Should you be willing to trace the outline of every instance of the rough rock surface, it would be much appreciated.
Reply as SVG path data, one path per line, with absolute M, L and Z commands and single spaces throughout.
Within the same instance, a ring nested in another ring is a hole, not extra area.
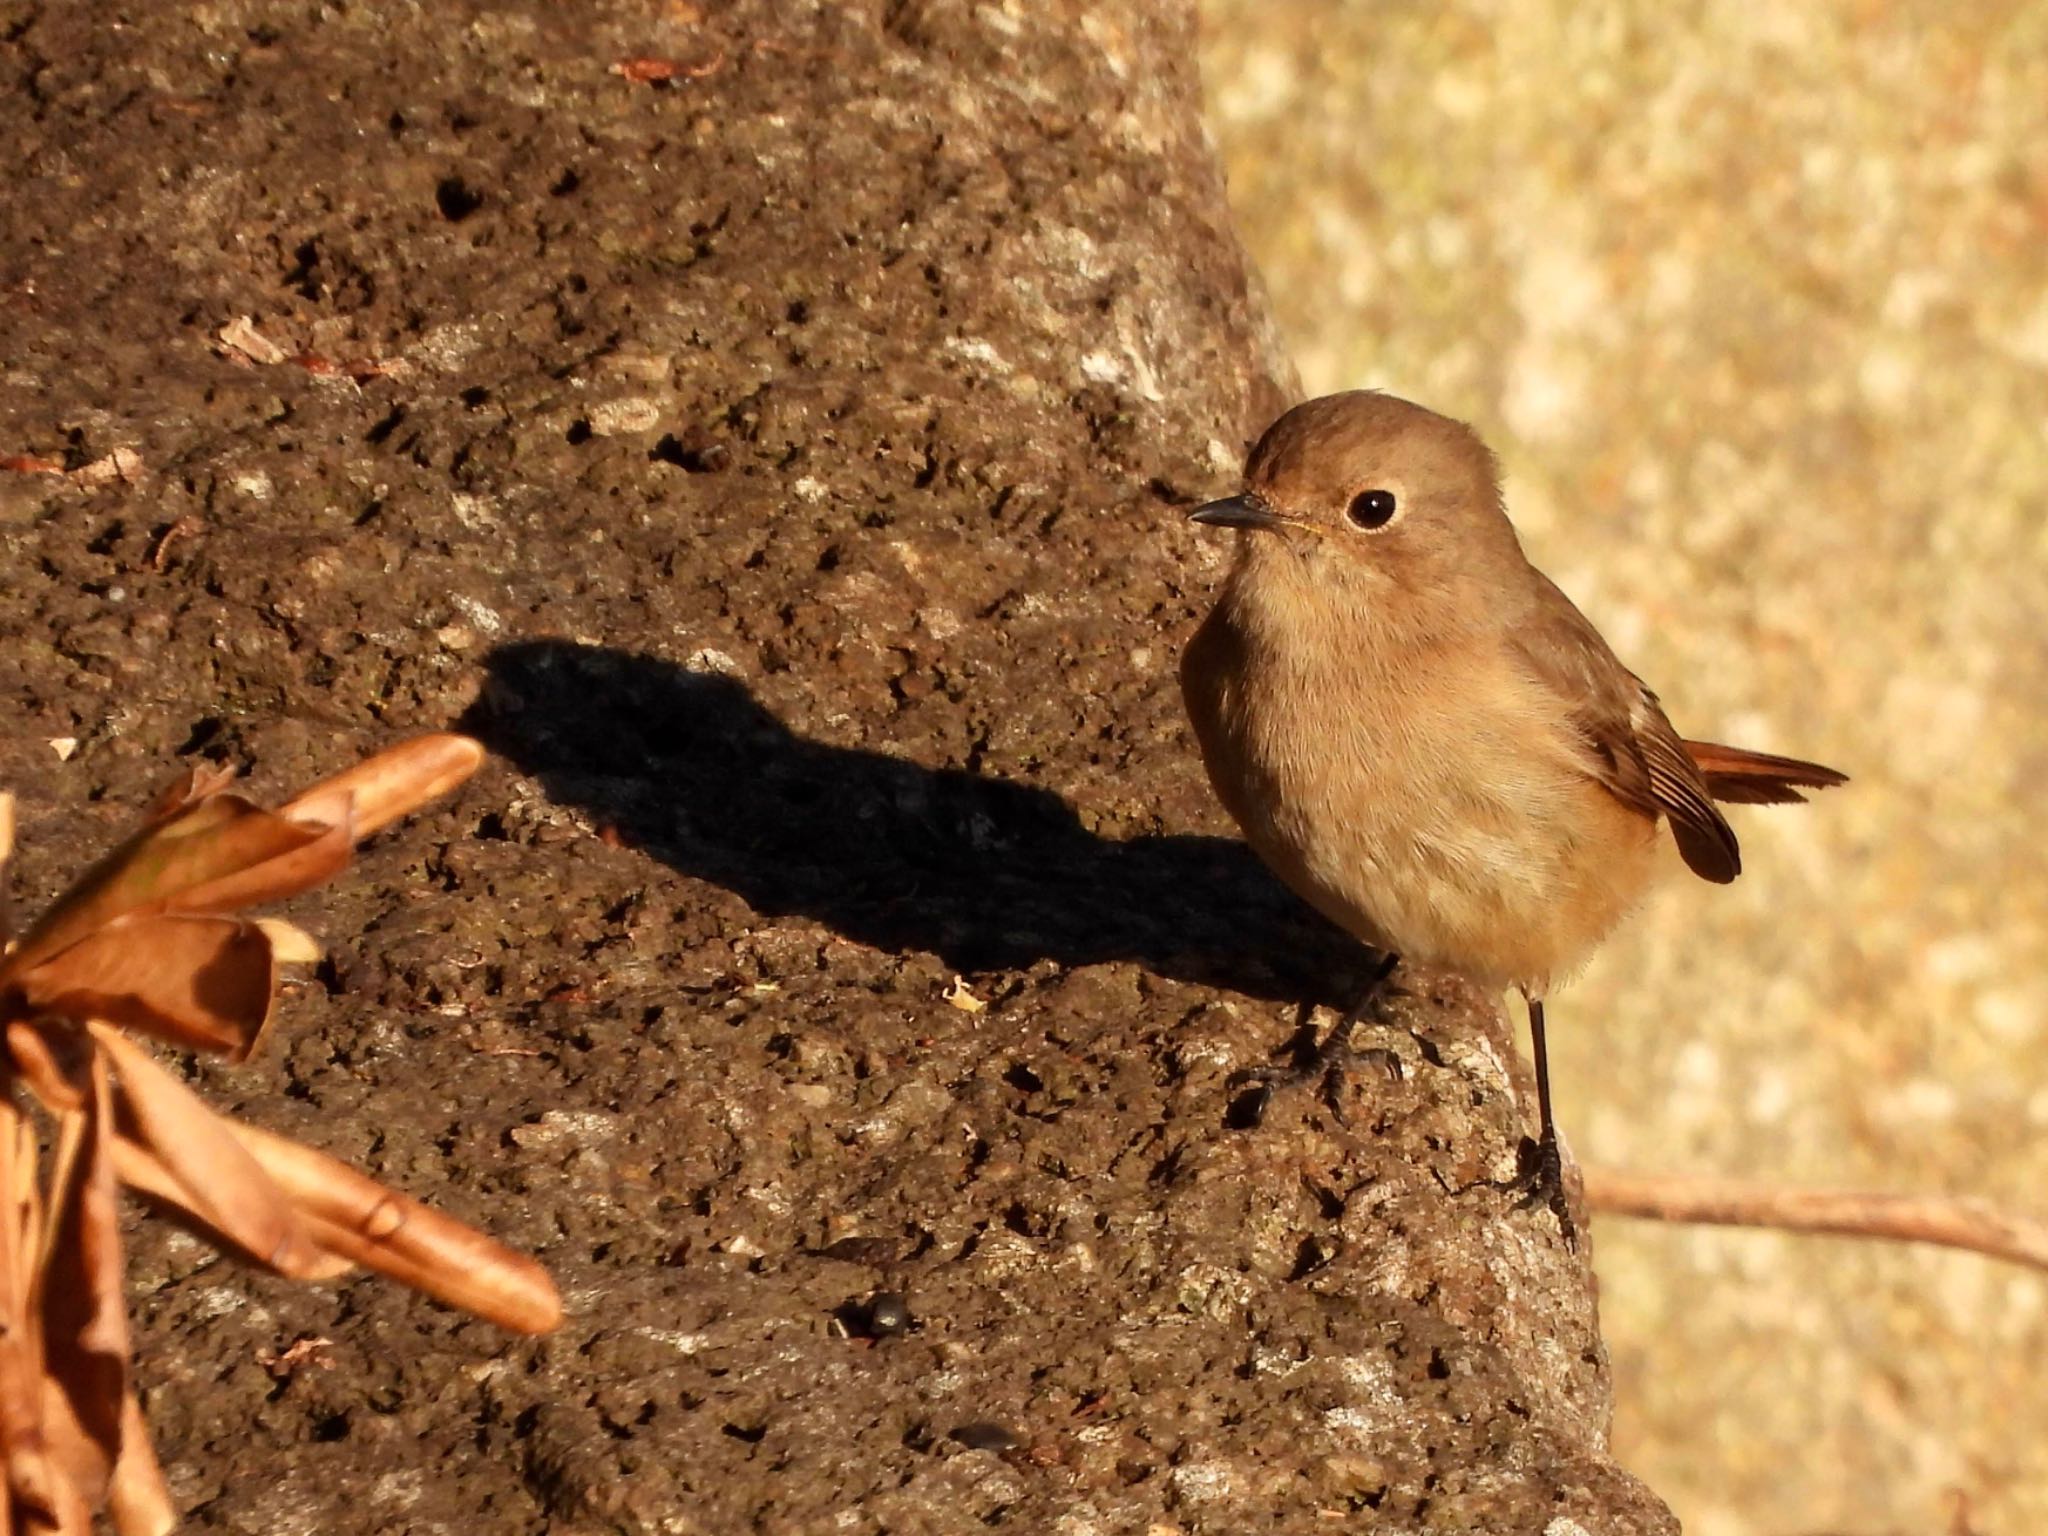
M 84 474 L 0 471 L 0 684 L 9 714 L 0 778 L 22 795 L 23 883 L 37 897 L 117 828 L 180 761 L 250 761 L 259 792 L 301 781 L 401 732 L 465 721 L 499 756 L 453 804 L 377 841 L 349 881 L 299 913 L 333 944 L 248 1069 L 195 1068 L 208 1092 L 542 1253 L 572 1313 L 557 1337 L 516 1343 L 370 1278 L 321 1291 L 255 1277 L 138 1218 L 132 1260 L 148 1411 L 193 1526 L 223 1531 L 1329 1531 L 1668 1532 L 1669 1514 L 1605 1455 L 1608 1391 L 1586 1259 L 1510 1195 L 1527 1082 L 1491 1003 L 1426 976 L 1360 1034 L 1370 1069 L 1278 1093 L 1253 1127 L 1240 1072 L 1286 1057 L 1295 999 L 1343 997 L 1362 957 L 1270 883 L 1219 825 L 1182 728 L 1171 663 L 1221 564 L 1177 514 L 1220 484 L 1280 394 L 1197 116 L 1190 15 L 1156 4 L 369 5 L 222 2 L 109 15 L 88 4 L 0 4 L 0 130 L 14 173 L 0 221 L 0 448 Z M 331 1341 L 290 1370 L 275 1355 L 301 1338 Z

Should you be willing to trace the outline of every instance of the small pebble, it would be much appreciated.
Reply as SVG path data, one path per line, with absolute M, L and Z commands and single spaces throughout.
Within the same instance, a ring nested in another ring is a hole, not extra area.
M 875 1293 L 869 1300 L 865 1309 L 866 1330 L 873 1338 L 884 1338 L 900 1334 L 909 1330 L 914 1321 L 905 1297 L 899 1293 L 885 1291 Z

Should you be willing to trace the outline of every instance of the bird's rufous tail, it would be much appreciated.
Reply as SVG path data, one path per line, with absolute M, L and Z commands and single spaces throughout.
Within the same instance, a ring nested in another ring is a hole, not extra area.
M 1703 776 L 1710 795 L 1719 802 L 1770 804 L 1804 802 L 1802 790 L 1831 787 L 1847 782 L 1846 774 L 1814 763 L 1712 743 L 1687 741 L 1684 746 Z

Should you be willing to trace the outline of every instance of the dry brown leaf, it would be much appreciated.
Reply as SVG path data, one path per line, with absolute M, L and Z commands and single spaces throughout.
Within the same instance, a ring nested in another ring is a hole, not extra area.
M 321 883 L 345 865 L 349 856 L 348 827 L 303 825 L 207 785 L 180 783 L 185 802 L 113 850 L 59 898 L 0 965 L 0 980 L 20 975 L 120 917 L 168 913 L 218 913 L 291 895 Z
M 275 964 L 315 964 L 325 956 L 324 948 L 314 936 L 296 925 L 282 919 L 264 917 L 254 919 L 255 924 L 269 939 Z
M 0 471 L 23 473 L 62 475 L 64 471 L 61 461 L 40 456 L 23 454 L 0 457 Z
M 24 1119 L 11 1091 L 0 1095 L 0 1316 L 20 1316 L 16 1303 L 26 1296 L 33 1265 L 33 1241 L 39 1224 L 27 1217 L 28 1205 L 35 1196 L 36 1148 L 33 1132 Z M 13 1340 L 0 1333 L 0 1352 Z M 8 1397 L 0 1389 L 0 1411 L 4 1411 Z
M 12 934 L 12 923 L 10 893 L 7 877 L 7 867 L 12 858 L 15 826 L 14 802 L 11 794 L 0 792 L 0 955 L 7 954 Z
M 68 1025 L 17 1020 L 6 1025 L 5 1040 L 14 1070 L 47 1108 L 56 1113 L 82 1109 L 85 1097 L 75 1031 Z
M 155 1159 L 169 1184 L 149 1192 L 180 1207 L 265 1266 L 289 1276 L 302 1277 L 327 1270 L 321 1254 L 296 1217 L 288 1199 L 204 1101 L 155 1062 L 148 1051 L 104 1024 L 93 1024 L 89 1033 L 115 1068 L 119 1134 Z
M 132 448 L 118 447 L 106 456 L 88 463 L 71 472 L 69 477 L 74 483 L 86 486 L 99 486 L 118 480 L 132 484 L 141 477 L 142 459 Z
M 345 818 L 330 826 L 303 824 L 277 813 L 258 808 L 237 796 L 221 793 L 194 809 L 192 833 L 188 834 L 184 817 L 159 826 L 153 852 L 171 861 L 160 877 L 163 899 L 153 910 L 190 913 L 222 913 L 284 898 L 325 882 L 349 862 L 353 830 Z M 198 846 L 188 849 L 180 845 L 189 837 Z M 229 808 L 236 812 L 232 820 L 222 819 Z
M 33 1128 L 22 1118 L 10 1094 L 0 1099 L 0 1274 L 0 1316 L 17 1321 L 0 1333 L 0 1445 L 5 1452 L 4 1522 L 8 1528 L 43 1529 L 87 1530 L 87 1511 L 75 1491 L 63 1488 L 45 1454 L 42 1433 L 42 1372 L 40 1342 L 30 1306 L 41 1241 L 39 1201 L 36 1193 L 37 1149 Z
M 161 1214 L 205 1241 L 260 1265 L 265 1263 L 261 1255 L 242 1246 L 230 1232 L 212 1225 L 197 1213 L 199 1201 L 155 1156 L 127 1136 L 116 1136 L 115 1164 L 122 1185 L 152 1202 Z M 319 1247 L 315 1241 L 313 1257 L 297 1270 L 270 1265 L 287 1279 L 314 1282 L 334 1279 L 356 1268 L 352 1260 Z M 301 1230 L 312 1240 L 311 1227 L 300 1221 Z
M 414 738 L 376 754 L 301 793 L 279 809 L 280 815 L 297 824 L 331 824 L 341 821 L 352 807 L 354 836 L 363 839 L 466 781 L 483 761 L 483 747 L 472 738 L 451 733 L 435 733 Z
M 142 1031 L 175 1044 L 245 1060 L 268 1019 L 273 1001 L 274 969 L 269 939 L 254 923 L 232 918 L 175 913 L 117 919 L 38 965 L 16 973 L 12 979 L 29 1010 L 82 1020 L 100 1019 Z
M 177 539 L 204 531 L 206 523 L 195 515 L 188 514 L 181 517 L 165 528 L 158 537 L 150 558 L 152 568 L 162 573 L 167 567 L 170 549 Z
M 33 1431 L 38 1438 L 28 1441 L 10 1441 L 6 1447 L 12 1510 L 18 1529 L 33 1536 L 92 1536 L 92 1514 L 79 1490 L 64 1480 L 41 1439 L 39 1422 Z
M 521 1333 L 546 1333 L 561 1322 L 560 1298 L 548 1274 L 533 1260 L 311 1148 L 238 1122 L 224 1122 L 290 1198 L 318 1244 L 445 1302 Z
M 138 1400 L 131 1385 L 123 1400 L 121 1452 L 115 1464 L 108 1492 L 108 1505 L 117 1536 L 166 1536 L 177 1524 L 177 1514 L 151 1443 L 148 1428 Z
M 85 1108 L 61 1117 L 53 1193 L 31 1312 L 41 1320 L 45 1377 L 43 1435 L 59 1473 L 94 1508 L 103 1502 L 112 1470 L 121 1453 L 129 1342 L 118 1221 L 118 1189 L 112 1160 L 111 1099 L 106 1063 L 93 1057 Z
M 238 770 L 229 766 L 197 765 L 186 770 L 164 786 L 152 803 L 145 816 L 145 823 L 151 825 L 167 819 L 188 806 L 225 790 L 238 776 Z
M 726 62 L 725 52 L 721 49 L 699 60 L 682 60 L 670 57 L 638 56 L 620 60 L 611 65 L 608 72 L 635 83 L 662 84 L 681 78 L 694 79 L 707 77 L 718 72 Z
M 300 1336 L 282 1351 L 265 1348 L 257 1353 L 256 1360 L 273 1378 L 281 1380 L 289 1379 L 301 1365 L 312 1365 L 322 1369 L 332 1369 L 335 1363 L 325 1352 L 332 1347 L 333 1341 L 325 1336 Z

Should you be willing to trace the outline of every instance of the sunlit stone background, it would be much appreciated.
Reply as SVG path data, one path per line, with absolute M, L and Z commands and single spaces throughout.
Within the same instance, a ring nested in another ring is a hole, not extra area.
M 1749 873 L 1731 889 L 1675 879 L 1558 1006 L 1553 1030 L 1567 1138 L 1588 1162 L 1983 1194 L 2048 1213 L 2048 100 L 2048 5 L 1517 0 L 1347 4 L 1324 0 L 1206 0 L 1208 90 L 1237 208 L 1309 391 L 1377 385 L 1474 421 L 1507 461 L 1510 505 L 1533 554 L 1588 611 L 1689 733 L 1821 758 L 1857 778 L 1808 809 L 1736 812 Z M 1931 1250 L 1602 1222 L 1595 1237 L 1620 1394 L 1616 1446 L 1701 1535 L 2048 1530 L 2048 1278 Z

